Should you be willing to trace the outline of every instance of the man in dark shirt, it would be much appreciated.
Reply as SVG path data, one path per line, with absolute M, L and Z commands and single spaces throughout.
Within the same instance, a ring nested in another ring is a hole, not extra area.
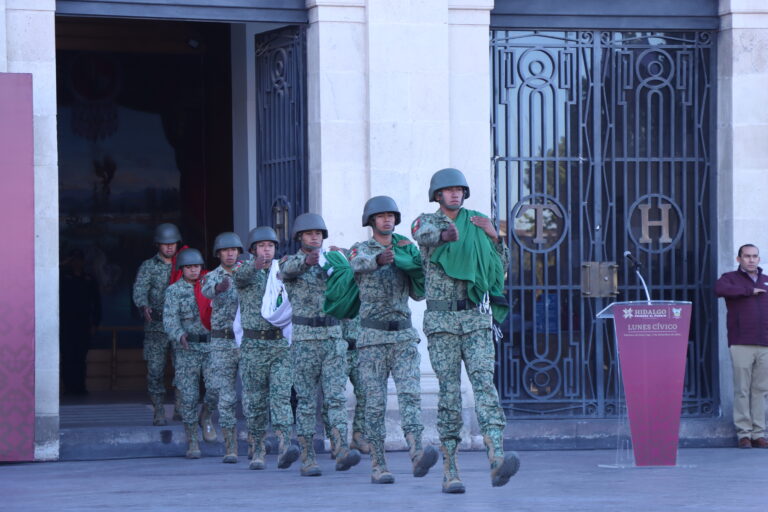
M 734 390 L 733 413 L 734 422 L 737 432 L 739 448 L 768 448 L 768 441 L 765 436 L 765 396 L 768 391 L 768 293 L 768 277 L 764 275 L 758 265 L 760 261 L 758 248 L 751 244 L 740 246 L 736 260 L 740 264 L 737 270 L 723 274 L 715 284 L 716 296 L 725 298 L 727 309 L 728 344 L 732 359 Z

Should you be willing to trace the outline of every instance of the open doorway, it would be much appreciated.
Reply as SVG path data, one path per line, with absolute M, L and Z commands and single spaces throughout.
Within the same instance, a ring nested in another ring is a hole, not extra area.
M 219 232 L 232 229 L 232 122 L 229 24 L 98 18 L 56 18 L 57 56 L 60 240 L 61 274 L 62 282 L 61 315 L 73 321 L 61 322 L 62 404 L 82 403 L 146 402 L 146 368 L 142 355 L 142 322 L 131 301 L 131 289 L 139 265 L 156 251 L 152 241 L 154 226 L 167 221 L 179 225 L 185 243 L 209 256 L 213 237 Z M 167 371 L 167 387 L 170 392 L 173 371 Z

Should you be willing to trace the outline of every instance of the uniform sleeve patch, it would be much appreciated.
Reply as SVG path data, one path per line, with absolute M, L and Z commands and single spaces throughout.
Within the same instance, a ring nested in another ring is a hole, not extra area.
M 412 235 L 415 235 L 418 230 L 419 230 L 421 223 L 421 218 L 419 217 L 413 221 L 411 228 Z

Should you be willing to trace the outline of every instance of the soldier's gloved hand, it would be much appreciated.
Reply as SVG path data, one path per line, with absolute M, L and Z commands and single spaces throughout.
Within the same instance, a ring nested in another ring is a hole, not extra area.
M 267 259 L 263 256 L 256 256 L 254 259 L 253 265 L 256 270 L 260 270 L 266 267 L 267 263 Z
M 394 254 L 392 250 L 388 248 L 377 256 L 376 259 L 378 265 L 383 266 L 392 263 L 394 260 Z
M 189 346 L 187 340 L 187 334 L 185 333 L 180 336 L 179 341 L 183 349 L 189 349 Z
M 456 224 L 450 224 L 448 228 L 447 228 L 441 232 L 441 239 L 446 242 L 458 241 L 459 237 L 459 233 L 455 225 Z
M 319 262 L 319 257 L 320 255 L 319 250 L 313 250 L 313 251 L 307 254 L 305 258 L 305 262 L 308 266 L 312 266 L 318 264 Z
M 151 307 L 145 306 L 141 308 L 141 312 L 143 317 L 146 322 L 150 322 L 152 319 L 151 315 L 152 311 Z
M 215 284 L 214 290 L 217 295 L 222 293 L 226 291 L 230 288 L 230 279 L 226 276 L 221 282 L 216 285 Z

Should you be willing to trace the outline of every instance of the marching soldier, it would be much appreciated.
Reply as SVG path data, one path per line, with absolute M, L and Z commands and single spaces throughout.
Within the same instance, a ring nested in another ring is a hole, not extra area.
M 278 239 L 274 229 L 263 226 L 254 229 L 249 233 L 248 248 L 251 256 L 236 265 L 233 273 L 234 281 L 240 300 L 241 322 L 243 329 L 243 338 L 240 350 L 240 365 L 243 388 L 243 406 L 251 442 L 252 458 L 249 467 L 254 470 L 264 469 L 266 451 L 264 443 L 267 421 L 271 416 L 271 424 L 278 441 L 278 468 L 288 468 L 299 456 L 299 449 L 291 444 L 290 433 L 293 417 L 290 402 L 293 376 L 289 343 L 280 329 L 269 323 L 262 315 L 262 305 L 271 265 L 278 246 Z
M 340 320 L 343 338 L 347 343 L 346 359 L 347 363 L 347 375 L 352 386 L 356 401 L 353 418 L 353 435 L 350 444 L 350 448 L 356 449 L 364 454 L 369 454 L 370 448 L 363 434 L 364 428 L 364 421 L 365 395 L 359 373 L 357 342 L 359 327 L 359 317 Z M 323 409 L 323 418 L 326 435 L 331 441 L 332 457 L 335 451 L 327 409 L 324 404 Z
M 202 279 L 202 293 L 212 301 L 211 338 L 210 344 L 213 386 L 218 395 L 219 422 L 224 439 L 225 449 L 224 463 L 236 463 L 238 459 L 236 424 L 236 405 L 237 399 L 236 388 L 239 354 L 239 350 L 236 344 L 233 326 L 239 303 L 237 290 L 232 284 L 232 271 L 239 256 L 243 251 L 242 242 L 237 234 L 230 232 L 224 232 L 215 237 L 213 253 L 220 261 L 220 265 Z
M 197 406 L 200 395 L 199 382 L 202 373 L 206 387 L 210 389 L 211 381 L 210 342 L 209 329 L 206 325 L 210 326 L 210 302 L 201 294 L 200 277 L 204 263 L 202 256 L 196 249 L 185 249 L 179 253 L 175 266 L 182 271 L 182 278 L 168 288 L 163 311 L 163 325 L 168 338 L 173 341 L 176 352 L 176 382 L 180 395 L 182 422 L 184 423 L 188 446 L 186 457 L 192 459 L 200 458 L 201 454 L 198 443 Z M 216 405 L 213 394 L 207 393 L 204 406 L 212 410 Z
M 170 283 L 172 271 L 172 262 L 177 253 L 181 240 L 181 234 L 176 226 L 169 223 L 157 225 L 154 237 L 157 253 L 151 258 L 143 262 L 139 268 L 133 290 L 133 301 L 141 313 L 144 320 L 144 342 L 143 353 L 147 366 L 147 380 L 149 395 L 154 408 L 153 425 L 160 426 L 166 425 L 164 406 L 165 389 L 164 371 L 172 343 L 163 330 L 163 312 L 165 293 Z
M 338 319 L 324 315 L 323 307 L 328 276 L 327 272 L 321 265 L 321 247 L 328 234 L 323 218 L 316 214 L 307 213 L 299 216 L 294 221 L 293 236 L 301 242 L 301 249 L 295 254 L 283 257 L 280 263 L 280 273 L 285 284 L 293 310 L 292 322 L 293 328 L 294 384 L 298 400 L 297 411 L 297 435 L 301 449 L 302 464 L 301 471 L 302 476 L 320 476 L 322 471 L 316 462 L 313 441 L 316 425 L 316 401 L 319 385 L 323 390 L 323 398 L 327 406 L 332 439 L 336 450 L 336 471 L 344 471 L 357 464 L 360 459 L 359 450 L 349 449 L 347 435 L 347 422 L 344 393 L 347 375 L 346 362 L 347 343 L 343 339 Z
M 384 448 L 387 381 L 390 373 L 396 384 L 402 429 L 408 444 L 414 476 L 422 478 L 437 461 L 437 452 L 432 446 L 422 447 L 423 425 L 421 419 L 419 335 L 412 326 L 408 298 L 424 300 L 423 289 L 415 290 L 410 277 L 400 266 L 406 266 L 401 260 L 415 268 L 422 280 L 420 256 L 410 240 L 394 233 L 395 226 L 400 223 L 400 212 L 394 200 L 387 196 L 377 196 L 368 200 L 363 210 L 362 225 L 371 227 L 374 235 L 368 241 L 357 243 L 350 249 L 350 261 L 359 288 L 360 306 L 360 328 L 357 341 L 360 379 L 365 391 L 365 432 L 370 445 L 372 470 L 371 483 L 385 484 L 394 482 L 394 477 L 387 467 Z M 407 250 L 408 244 L 413 248 L 412 252 Z
M 420 246 L 426 279 L 427 309 L 424 316 L 424 331 L 427 336 L 430 360 L 439 382 L 438 425 L 444 460 L 443 493 L 463 493 L 465 489 L 458 472 L 457 453 L 462 425 L 460 377 L 463 360 L 475 395 L 475 408 L 490 463 L 492 486 L 504 486 L 519 468 L 519 460 L 515 453 L 503 454 L 503 432 L 506 422 L 493 381 L 494 351 L 490 297 L 503 293 L 504 270 L 508 261 L 508 249 L 501 241 L 490 219 L 480 213 L 462 208 L 463 202 L 471 193 L 464 175 L 456 169 L 442 169 L 432 176 L 429 192 L 429 202 L 439 202 L 439 210 L 431 214 L 422 214 L 412 224 L 412 235 Z M 479 309 L 484 302 L 484 310 Z

